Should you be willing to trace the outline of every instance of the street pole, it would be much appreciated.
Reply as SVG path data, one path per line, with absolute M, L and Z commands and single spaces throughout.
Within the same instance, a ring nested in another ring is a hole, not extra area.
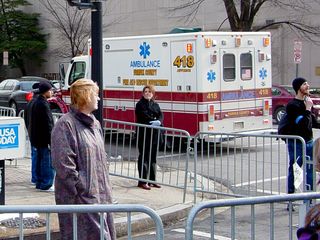
M 91 14 L 91 37 L 92 41 L 91 45 L 92 49 L 91 76 L 92 80 L 98 84 L 99 90 L 99 96 L 100 100 L 98 103 L 98 110 L 94 112 L 96 117 L 101 124 L 102 127 L 104 127 L 103 120 L 103 79 L 102 68 L 103 64 L 102 53 L 102 15 L 101 11 L 102 7 L 102 2 L 98 1 L 94 1 L 96 2 L 92 2 L 93 6 Z

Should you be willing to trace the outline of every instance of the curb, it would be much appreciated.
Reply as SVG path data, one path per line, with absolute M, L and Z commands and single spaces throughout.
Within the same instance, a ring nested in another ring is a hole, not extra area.
M 164 226 L 177 222 L 187 217 L 190 209 L 194 206 L 190 203 L 191 204 L 180 204 L 174 205 L 170 207 L 158 210 L 156 212 L 160 217 Z M 131 221 L 131 227 L 132 233 L 136 233 L 145 231 L 156 228 L 155 227 L 153 220 L 145 214 L 140 214 L 132 216 Z M 117 237 L 122 237 L 128 235 L 127 228 L 127 217 L 120 217 L 122 218 L 115 219 L 115 223 L 116 227 Z
M 160 217 L 164 226 L 177 222 L 187 217 L 190 209 L 194 206 L 192 203 L 188 203 L 184 204 L 178 204 L 167 208 L 161 209 L 156 212 Z M 142 214 L 133 215 L 131 218 L 131 229 L 133 234 L 153 229 L 156 227 L 152 219 L 148 215 L 141 213 Z M 114 219 L 117 234 L 117 238 L 123 237 L 128 235 L 127 221 L 127 217 L 122 217 Z M 46 238 L 46 231 L 43 231 L 30 234 L 25 234 L 23 240 L 42 240 Z M 58 230 L 52 230 L 50 236 L 52 240 L 60 240 L 60 235 Z M 19 240 L 19 236 L 9 236 L 4 238 L 1 238 L 1 240 Z

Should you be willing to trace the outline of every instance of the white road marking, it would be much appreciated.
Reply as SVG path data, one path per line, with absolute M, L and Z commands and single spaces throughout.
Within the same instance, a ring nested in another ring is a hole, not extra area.
M 280 179 L 281 180 L 287 179 L 287 176 L 282 176 L 278 177 L 266 179 L 263 180 L 263 179 L 255 181 L 246 182 L 242 183 L 239 183 L 232 186 L 234 187 L 240 187 L 249 185 L 262 183 L 265 182 L 276 181 Z M 286 194 L 285 192 L 269 191 L 271 190 L 261 189 L 257 189 L 256 192 L 266 193 L 270 194 L 274 194 L 276 193 L 281 195 Z
M 204 237 L 209 238 L 211 238 L 211 234 L 209 233 L 199 231 L 195 231 L 194 229 L 193 234 L 196 236 Z M 229 240 L 232 238 L 223 237 L 225 236 L 214 235 L 214 239 L 217 240 Z M 171 231 L 181 233 L 185 233 L 185 229 L 184 229 L 178 228 L 180 229 L 174 229 Z
M 282 177 L 277 177 L 269 179 L 263 179 L 255 181 L 246 182 L 242 183 L 239 183 L 235 185 L 232 186 L 237 187 L 238 187 L 250 185 L 257 183 L 268 182 L 273 181 L 277 181 L 278 179 L 282 180 L 287 178 L 287 176 L 280 176 Z

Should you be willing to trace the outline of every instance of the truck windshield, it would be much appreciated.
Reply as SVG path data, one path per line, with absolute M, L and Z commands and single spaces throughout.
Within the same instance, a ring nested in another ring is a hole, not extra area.
M 68 80 L 69 86 L 74 82 L 79 79 L 84 78 L 85 76 L 86 63 L 84 62 L 74 62 L 72 66 L 71 72 L 70 72 L 69 76 L 70 76 Z

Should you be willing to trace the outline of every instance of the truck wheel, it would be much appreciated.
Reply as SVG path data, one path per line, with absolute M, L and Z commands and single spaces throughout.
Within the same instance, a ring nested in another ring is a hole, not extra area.
M 276 122 L 278 125 L 282 117 L 285 113 L 286 112 L 286 108 L 284 107 L 280 107 L 277 109 L 276 110 L 274 115 L 275 117 Z

